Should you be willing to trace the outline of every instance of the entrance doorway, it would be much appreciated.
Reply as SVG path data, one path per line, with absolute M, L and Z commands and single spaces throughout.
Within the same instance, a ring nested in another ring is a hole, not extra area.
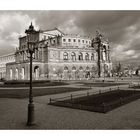
M 39 66 L 35 66 L 34 69 L 35 76 L 35 80 L 39 80 Z

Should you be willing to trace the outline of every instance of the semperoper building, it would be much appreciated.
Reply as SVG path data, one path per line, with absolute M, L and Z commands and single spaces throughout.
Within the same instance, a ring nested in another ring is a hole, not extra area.
M 48 80 L 46 79 L 55 80 L 59 80 L 57 79 L 66 80 L 77 80 L 90 79 L 98 76 L 98 57 L 97 46 L 96 46 L 92 43 L 93 39 L 89 37 L 77 35 L 66 34 L 59 30 L 60 29 L 54 28 L 56 29 L 48 30 L 39 30 L 37 34 L 36 35 L 37 41 L 38 39 L 37 45 L 37 49 L 35 50 L 33 62 L 33 69 L 32 73 L 34 81 L 35 80 Z M 11 62 L 6 64 L 6 79 L 9 80 L 29 80 L 30 76 L 30 67 L 28 50 L 27 43 L 27 36 L 24 36 L 19 38 L 19 45 L 15 53 L 15 62 Z M 111 75 L 112 65 L 110 54 L 110 48 L 109 43 L 107 40 L 103 39 L 101 43 L 100 63 L 101 71 L 101 76 L 109 76 Z M 34 28 L 32 24 L 31 24 L 29 28 Z

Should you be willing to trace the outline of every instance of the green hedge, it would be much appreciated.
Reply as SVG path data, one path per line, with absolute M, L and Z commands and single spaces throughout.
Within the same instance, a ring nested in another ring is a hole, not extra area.
M 28 80 L 8 80 L 10 81 L 6 81 L 3 83 L 7 85 L 16 84 L 29 84 L 30 81 Z M 49 80 L 33 80 L 33 83 L 37 84 L 42 83 L 47 83 L 51 81 Z

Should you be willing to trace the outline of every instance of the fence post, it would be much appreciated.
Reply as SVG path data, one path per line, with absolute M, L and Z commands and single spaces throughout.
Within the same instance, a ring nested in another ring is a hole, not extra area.
M 50 105 L 52 100 L 50 97 Z
M 120 99 L 120 103 L 123 104 L 123 100 L 121 96 Z
M 87 92 L 87 96 L 89 96 L 89 92 Z
M 72 99 L 72 93 L 71 95 L 71 101 Z
M 118 89 L 119 91 L 119 87 L 118 85 Z
M 135 93 L 135 85 L 134 87 L 134 95 Z
M 103 112 L 105 113 L 106 112 L 105 103 L 104 102 L 102 103 L 103 107 Z
M 134 94 L 135 94 L 132 90 L 132 97 L 133 95 Z

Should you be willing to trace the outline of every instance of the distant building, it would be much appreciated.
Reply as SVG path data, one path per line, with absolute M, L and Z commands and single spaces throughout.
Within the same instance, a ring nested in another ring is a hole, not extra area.
M 0 79 L 5 79 L 6 75 L 6 63 L 13 62 L 15 62 L 15 54 L 13 53 L 11 54 L 0 56 Z
M 98 49 L 97 46 L 92 45 L 92 39 L 88 37 L 77 35 L 70 35 L 66 34 L 59 30 L 60 29 L 54 28 L 56 29 L 42 31 L 38 31 L 36 35 L 36 39 L 38 40 L 38 44 L 37 45 L 38 47 L 35 52 L 33 62 L 33 70 L 32 72 L 34 81 L 35 80 L 44 80 L 46 79 L 55 80 L 59 79 L 64 80 L 76 80 L 89 79 L 97 76 L 98 70 L 97 62 L 98 58 L 98 52 L 97 54 Z M 29 74 L 30 76 L 29 67 L 29 62 L 27 44 L 27 38 L 28 37 L 24 36 L 19 38 L 19 46 L 15 53 L 15 62 L 7 63 L 6 68 L 6 79 L 9 80 L 29 80 Z M 101 61 L 100 59 L 101 67 L 101 76 L 108 76 L 111 74 L 112 64 L 110 56 L 110 47 L 108 42 L 104 41 L 103 43 L 102 41 L 101 52 Z M 32 26 L 33 29 L 33 27 L 31 24 L 30 27 Z
M 140 68 L 137 68 L 135 73 L 136 73 L 137 76 L 140 76 Z

